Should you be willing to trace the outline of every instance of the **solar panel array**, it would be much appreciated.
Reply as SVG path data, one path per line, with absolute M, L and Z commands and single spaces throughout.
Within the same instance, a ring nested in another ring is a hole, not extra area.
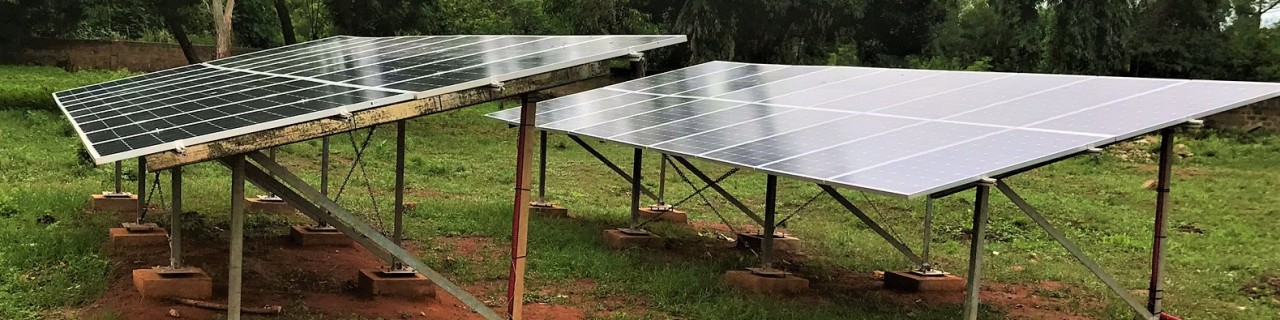
M 685 36 L 459 36 L 355 37 L 339 36 L 136 76 L 55 93 L 57 103 L 72 122 L 97 164 L 176 149 L 181 145 L 193 145 L 385 105 L 478 87 L 683 42 Z
M 539 103 L 536 121 L 539 128 L 585 136 L 823 183 L 907 197 L 925 196 L 1026 167 L 1280 95 L 1280 84 L 1081 76 L 842 67 L 792 66 L 712 62 Z M 509 122 L 518 122 L 518 110 L 510 109 L 488 115 Z

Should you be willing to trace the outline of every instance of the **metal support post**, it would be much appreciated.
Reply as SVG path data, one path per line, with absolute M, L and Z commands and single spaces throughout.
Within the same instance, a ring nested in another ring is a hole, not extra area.
M 1161 131 L 1161 139 L 1155 215 L 1153 237 L 1151 275 L 1148 290 L 1148 297 L 1147 310 L 1154 315 L 1162 314 L 1163 284 L 1163 275 L 1167 234 L 1166 217 L 1169 205 L 1169 198 L 1174 139 L 1173 129 L 1167 128 Z
M 172 197 L 171 204 L 169 235 L 171 253 L 170 256 L 170 269 L 176 270 L 183 268 L 182 245 L 181 247 L 182 231 L 181 218 L 183 211 L 182 204 L 182 183 L 182 167 L 178 166 L 171 169 L 171 193 Z
M 137 172 L 136 176 L 137 184 L 137 216 L 136 223 L 142 224 L 145 219 L 147 202 L 148 202 L 146 188 L 147 190 L 146 182 L 147 166 L 145 157 L 139 157 L 137 161 Z
M 631 211 L 630 225 L 627 232 L 645 233 L 639 229 L 640 223 L 640 190 L 642 187 L 642 167 L 643 151 L 639 148 L 635 148 L 633 152 L 632 179 L 631 178 L 632 186 L 630 207 Z
M 259 196 L 260 201 L 277 202 L 283 202 L 283 200 L 275 194 L 267 190 L 267 195 L 263 196 Z M 268 156 L 273 160 L 277 159 L 277 148 L 273 147 L 268 149 Z
M 969 267 L 967 279 L 965 311 L 964 315 L 967 320 L 977 320 L 980 300 L 980 287 L 982 271 L 983 247 L 985 240 L 988 218 L 990 188 L 993 184 L 988 181 L 983 181 L 976 186 L 976 193 L 970 247 Z
M 241 311 L 242 270 L 243 264 L 243 246 L 245 211 L 244 185 L 245 177 L 245 159 L 243 155 L 231 156 L 232 183 L 231 190 L 231 232 L 230 257 L 228 275 L 228 299 L 227 320 L 239 320 Z
M 945 275 L 945 273 L 935 269 L 931 263 L 930 258 L 930 248 L 932 237 L 932 216 L 934 207 L 933 204 L 934 198 L 930 197 L 926 197 L 926 208 L 924 216 L 922 247 L 922 263 L 919 264 L 919 269 L 916 273 L 923 275 Z
M 321 194 L 327 197 L 329 193 L 330 145 L 330 138 L 326 136 L 321 139 L 321 149 L 320 190 Z M 332 229 L 328 221 L 322 219 L 317 222 L 316 229 Z
M 513 320 L 523 319 L 523 301 L 525 286 L 524 276 L 526 267 L 528 222 L 531 168 L 529 162 L 532 157 L 531 135 L 535 129 L 536 105 L 525 96 L 521 96 L 521 114 L 517 145 L 516 173 L 514 207 L 512 226 L 512 239 L 511 264 L 509 272 L 507 297 L 508 305 L 507 316 Z
M 114 195 L 124 195 L 122 187 L 122 161 L 116 161 L 114 167 Z
M 654 209 L 662 211 L 672 209 L 667 204 L 665 200 L 666 182 L 666 175 L 668 163 L 669 162 L 667 154 L 661 154 L 660 165 L 657 200 L 658 204 Z
M 776 212 L 777 177 L 772 175 L 768 175 L 766 182 L 766 192 L 763 230 L 762 236 L 761 253 L 762 267 L 764 271 L 769 271 L 773 270 L 773 255 L 774 235 L 776 226 L 775 222 Z
M 640 78 L 646 76 L 647 72 L 647 67 L 646 60 L 643 53 L 632 53 L 629 60 L 631 69 L 635 78 Z
M 547 143 L 548 133 L 545 131 L 539 131 L 539 150 L 540 154 L 539 161 L 538 196 L 535 205 L 540 206 L 551 206 L 546 200 L 546 186 L 547 156 Z
M 837 190 L 830 186 L 818 184 L 818 186 L 827 193 L 842 206 L 889 243 L 913 263 L 918 265 L 923 263 L 923 260 L 918 256 L 907 246 L 892 235 L 841 194 Z
M 1010 187 L 1002 181 L 998 181 L 996 185 L 999 190 L 1061 245 L 1092 273 L 1100 279 L 1103 283 L 1123 300 L 1137 313 L 1147 319 L 1152 318 L 1152 313 L 1143 307 L 1142 303 L 1128 292 L 1127 288 L 1123 287 L 1093 260 L 1083 253 L 1081 249 L 1067 238 L 1064 233 L 1053 226 L 1033 207 L 1028 203 Z
M 396 123 L 396 157 L 395 170 L 394 219 L 393 234 L 392 238 L 395 245 L 401 246 L 403 237 L 403 216 L 405 211 L 404 200 L 405 178 L 405 156 L 407 124 L 405 120 L 401 120 Z M 391 266 L 391 270 L 404 270 L 404 264 L 398 259 L 393 259 Z

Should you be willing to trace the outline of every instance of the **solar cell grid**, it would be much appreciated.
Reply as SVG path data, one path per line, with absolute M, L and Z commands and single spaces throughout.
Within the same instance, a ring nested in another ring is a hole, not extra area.
M 98 164 L 226 138 L 443 93 L 486 86 L 495 81 L 506 81 L 683 42 L 684 36 L 485 36 L 434 36 L 373 38 L 357 37 L 333 37 L 291 46 L 259 51 L 228 58 L 54 93 L 55 99 L 73 124 Z
M 923 196 L 1031 166 L 1130 137 L 1280 95 L 1280 84 L 1208 81 L 842 67 L 791 66 L 713 62 L 539 103 L 537 125 L 543 129 L 590 136 L 677 155 L 694 157 L 776 174 L 906 197 Z M 495 112 L 489 116 L 509 122 L 517 121 L 518 108 Z

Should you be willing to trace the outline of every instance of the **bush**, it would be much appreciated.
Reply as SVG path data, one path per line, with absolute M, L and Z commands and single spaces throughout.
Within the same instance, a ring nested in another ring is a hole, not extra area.
M 132 75 L 129 71 L 101 71 L 97 70 L 87 71 L 68 72 L 55 67 L 31 66 L 0 66 L 0 110 L 42 110 L 59 111 L 51 95 L 55 92 L 112 80 Z

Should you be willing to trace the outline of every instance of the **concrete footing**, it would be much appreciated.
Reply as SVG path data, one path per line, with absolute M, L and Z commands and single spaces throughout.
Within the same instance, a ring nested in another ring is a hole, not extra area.
M 651 233 L 643 234 L 631 234 L 618 229 L 607 229 L 602 232 L 604 245 L 609 249 L 622 250 L 630 248 L 661 248 L 664 244 L 664 240 L 660 237 Z
M 551 204 L 532 204 L 530 207 L 530 212 L 534 214 L 551 217 L 564 218 L 568 218 L 568 210 L 565 208 L 557 205 Z
M 787 293 L 799 293 L 808 290 L 809 286 L 809 280 L 807 279 L 788 274 L 778 276 L 757 274 L 747 270 L 733 270 L 726 272 L 723 282 L 724 284 L 745 293 L 760 294 Z
M 290 232 L 290 239 L 293 244 L 301 246 L 349 246 L 353 245 L 354 241 L 338 230 L 331 230 L 315 229 L 311 226 L 296 225 L 291 227 Z
M 135 213 L 137 210 L 138 199 L 137 195 L 130 195 L 126 197 L 121 197 L 107 196 L 103 194 L 93 194 L 91 197 L 91 210 L 99 212 L 128 213 Z
M 357 281 L 358 288 L 361 293 L 371 297 L 384 296 L 417 299 L 427 299 L 435 296 L 434 284 L 424 276 L 417 272 L 407 275 L 388 274 L 379 269 L 360 269 Z
M 885 288 L 894 290 L 910 292 L 920 292 L 925 291 L 930 292 L 963 291 L 966 287 L 966 280 L 960 277 L 948 274 L 942 275 L 922 275 L 908 271 L 900 271 L 896 272 L 887 272 L 884 276 L 884 284 Z
M 639 211 L 640 218 L 646 220 L 650 220 L 666 222 L 678 224 L 688 224 L 687 212 L 674 209 L 660 210 L 656 210 L 652 208 L 641 208 Z
M 135 288 L 145 297 L 157 299 L 180 298 L 203 300 L 211 298 L 213 294 L 212 280 L 210 276 L 202 270 L 194 268 L 194 272 L 175 275 L 163 275 L 153 268 L 135 269 L 132 273 L 132 278 Z
M 246 204 L 245 211 L 247 212 L 284 215 L 297 213 L 296 209 L 287 203 L 282 201 L 267 201 L 254 197 L 252 198 L 246 198 Z
M 796 253 L 800 252 L 800 239 L 789 236 L 781 236 L 775 235 L 773 241 L 773 251 L 777 253 Z M 737 247 L 758 251 L 762 250 L 762 243 L 764 239 L 764 235 L 757 233 L 737 233 Z
M 130 231 L 125 228 L 109 228 L 109 243 L 112 248 L 147 247 L 152 246 L 168 246 L 168 235 L 165 229 L 161 228 L 157 228 L 153 230 L 141 231 Z

